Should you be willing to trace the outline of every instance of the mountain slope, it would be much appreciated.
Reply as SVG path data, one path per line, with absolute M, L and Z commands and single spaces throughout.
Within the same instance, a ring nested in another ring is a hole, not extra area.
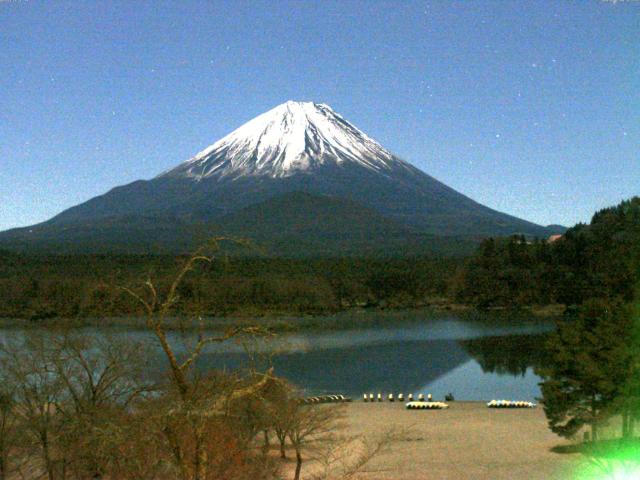
M 316 255 L 321 256 L 335 256 L 337 251 L 343 256 L 401 256 L 425 254 L 452 254 L 471 253 L 477 245 L 477 239 L 444 237 L 434 237 L 414 231 L 408 227 L 381 215 L 374 210 L 362 206 L 354 202 L 335 197 L 322 196 L 293 191 L 244 208 L 219 220 L 215 228 L 224 234 L 251 238 L 271 255 L 302 256 Z
M 105 228 L 110 232 L 95 240 L 104 248 L 119 248 L 124 240 L 129 241 L 138 221 L 150 239 L 156 222 L 164 246 L 170 250 L 182 250 L 186 245 L 181 239 L 195 228 L 202 230 L 202 225 L 222 227 L 235 212 L 242 216 L 243 209 L 295 192 L 304 192 L 313 196 L 341 200 L 335 211 L 342 215 L 355 205 L 372 213 L 361 217 L 375 227 L 382 218 L 418 235 L 468 237 L 472 238 L 518 233 L 544 237 L 557 232 L 558 228 L 547 228 L 485 207 L 440 182 L 395 156 L 324 104 L 287 102 L 257 117 L 180 165 L 148 181 L 138 181 L 119 187 L 65 211 L 48 221 L 32 227 L 0 233 L 0 246 L 26 242 L 35 247 L 40 243 L 91 244 L 91 229 L 98 231 Z M 274 207 L 269 217 L 262 215 L 262 238 L 266 240 L 264 232 L 270 231 L 274 234 L 283 229 L 269 228 L 267 224 L 279 224 L 284 228 Z M 287 200 L 287 208 L 298 202 L 298 220 L 309 205 L 308 198 L 294 195 Z M 184 231 L 181 235 L 168 233 L 172 225 Z M 336 228 L 337 223 L 327 222 L 326 228 Z M 349 231 L 342 232 L 348 244 Z M 353 241 L 357 236 L 355 230 L 350 233 Z M 402 233 L 406 238 L 414 238 L 408 233 Z M 310 239 L 314 246 L 318 239 Z M 144 251 L 144 240 L 139 247 Z
M 204 244 L 209 237 L 223 235 L 250 239 L 255 249 L 236 249 L 234 253 L 283 257 L 328 257 L 343 256 L 362 257 L 401 256 L 427 254 L 432 255 L 457 255 L 473 253 L 480 239 L 468 237 L 436 237 L 420 233 L 379 214 L 375 211 L 344 199 L 298 192 L 289 192 L 249 206 L 219 218 L 213 223 L 185 221 L 175 217 L 139 216 L 125 216 L 105 217 L 98 220 L 60 224 L 46 224 L 7 232 L 2 241 L 5 248 L 25 252 L 37 250 L 52 253 L 99 253 L 107 251 L 118 253 L 140 253 L 189 252 Z

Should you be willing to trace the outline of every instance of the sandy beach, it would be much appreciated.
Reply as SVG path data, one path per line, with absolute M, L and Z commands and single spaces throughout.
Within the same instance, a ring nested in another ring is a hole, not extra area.
M 406 410 L 403 403 L 367 403 L 356 401 L 348 406 L 346 411 L 349 434 L 374 435 L 391 427 L 410 428 L 411 432 L 407 439 L 394 445 L 392 449 L 375 459 L 360 478 L 373 479 L 398 479 L 505 480 L 510 479 L 547 480 L 551 479 L 566 480 L 577 465 L 584 461 L 580 455 L 553 453 L 552 447 L 569 443 L 548 429 L 543 409 L 539 406 L 533 409 L 489 409 L 481 402 L 451 402 L 449 409 L 440 411 Z

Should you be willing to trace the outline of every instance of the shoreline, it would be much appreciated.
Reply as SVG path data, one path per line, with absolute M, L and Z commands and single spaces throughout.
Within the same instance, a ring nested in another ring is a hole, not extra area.
M 548 321 L 561 316 L 565 306 L 559 305 L 531 306 L 514 309 L 500 308 L 481 310 L 465 305 L 450 304 L 446 305 L 405 308 L 353 308 L 329 314 L 278 314 L 270 313 L 259 315 L 202 316 L 202 322 L 207 330 L 223 330 L 232 326 L 256 326 L 263 327 L 274 333 L 282 333 L 312 331 L 338 331 L 421 323 L 422 321 L 450 316 L 458 320 L 473 322 L 492 323 L 511 323 L 514 317 L 520 321 Z M 124 316 L 122 317 L 105 317 L 55 318 L 38 320 L 15 318 L 0 318 L 0 328 L 9 329 L 53 328 L 125 328 L 131 330 L 146 330 L 145 317 Z M 196 317 L 181 320 L 176 317 L 167 317 L 166 330 L 198 330 L 201 326 Z

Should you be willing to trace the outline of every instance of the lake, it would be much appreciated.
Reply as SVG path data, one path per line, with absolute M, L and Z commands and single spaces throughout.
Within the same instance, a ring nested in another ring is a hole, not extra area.
M 543 362 L 542 347 L 546 333 L 552 329 L 552 325 L 528 323 L 496 326 L 444 317 L 414 324 L 351 330 L 287 335 L 271 345 L 271 361 L 277 374 L 285 377 L 305 389 L 308 394 L 341 393 L 359 398 L 365 393 L 430 393 L 441 400 L 449 391 L 459 400 L 487 400 L 495 398 L 534 400 L 540 396 L 539 379 L 533 372 L 533 367 Z M 236 346 L 207 353 L 200 360 L 201 367 L 238 368 L 247 358 Z
M 232 342 L 213 346 L 202 355 L 197 363 L 199 370 L 245 368 L 250 360 L 262 367 L 271 362 L 277 375 L 285 377 L 303 389 L 307 395 L 339 393 L 360 399 L 363 393 L 431 393 L 435 399 L 442 399 L 449 392 L 458 400 L 489 400 L 493 398 L 517 399 L 533 401 L 540 396 L 539 379 L 533 372 L 534 367 L 544 362 L 543 345 L 546 333 L 553 328 L 553 323 L 527 320 L 500 322 L 464 321 L 453 316 L 415 320 L 386 326 L 328 331 L 314 331 L 278 335 L 274 340 L 253 342 L 249 345 Z M 105 329 L 85 328 L 86 333 L 123 337 L 156 344 L 149 332 L 116 328 Z M 181 354 L 194 338 L 193 334 L 172 333 L 169 338 Z M 150 369 L 157 368 L 159 360 L 153 354 L 149 360 Z M 19 334 L 19 329 L 0 330 L 0 335 Z M 372 311 L 363 315 L 383 315 Z

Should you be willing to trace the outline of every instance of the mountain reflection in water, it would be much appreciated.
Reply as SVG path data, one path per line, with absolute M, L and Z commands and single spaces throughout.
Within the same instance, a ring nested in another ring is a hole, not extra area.
M 533 374 L 532 368 L 544 362 L 544 334 L 481 337 L 470 339 L 405 340 L 385 343 L 346 345 L 336 347 L 287 352 L 283 351 L 264 357 L 258 357 L 258 367 L 264 367 L 271 362 L 276 374 L 284 377 L 305 389 L 308 394 L 341 393 L 358 397 L 367 392 L 421 392 L 440 379 L 440 383 L 455 385 L 458 399 L 485 400 L 500 383 L 494 377 L 505 377 L 514 379 L 508 386 L 509 393 L 533 400 L 532 395 L 536 395 L 538 378 Z M 240 352 L 223 352 L 203 354 L 197 366 L 202 369 L 218 368 L 237 369 L 246 365 L 247 355 Z M 482 370 L 469 376 L 469 362 L 479 365 Z
M 548 338 L 548 334 L 538 334 L 536 335 L 513 335 L 485 337 L 465 340 L 460 340 L 459 343 L 462 347 L 481 367 L 484 373 L 496 373 L 502 375 L 524 376 L 528 369 L 541 367 L 548 358 L 546 352 L 545 344 Z
M 509 322 L 500 324 L 462 321 L 454 318 L 445 317 L 432 320 L 359 329 L 336 331 L 310 331 L 279 335 L 272 341 L 257 340 L 247 349 L 232 341 L 214 345 L 200 356 L 196 364 L 202 374 L 211 369 L 246 369 L 253 359 L 257 368 L 274 367 L 275 373 L 288 379 L 309 394 L 340 393 L 360 398 L 363 393 L 433 393 L 434 398 L 443 398 L 446 393 L 453 392 L 457 400 L 487 400 L 493 398 L 513 398 L 533 400 L 540 394 L 537 377 L 532 370 L 545 362 L 544 345 L 546 335 L 554 326 L 537 322 Z M 147 349 L 147 375 L 161 376 L 166 367 L 164 357 L 152 332 L 141 330 L 86 328 L 78 331 L 85 335 L 107 336 L 113 340 L 141 342 Z M 178 358 L 185 358 L 197 337 L 196 333 L 171 331 L 168 336 Z M 19 329 L 0 330 L 0 336 L 20 338 L 25 332 Z M 215 336 L 220 332 L 204 332 Z

